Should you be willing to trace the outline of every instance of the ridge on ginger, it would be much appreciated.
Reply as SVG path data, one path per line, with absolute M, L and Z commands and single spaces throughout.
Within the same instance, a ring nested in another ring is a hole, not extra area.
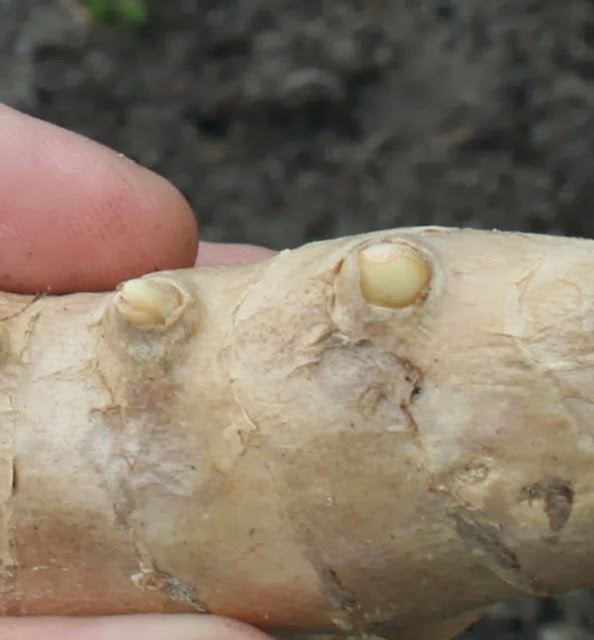
M 594 241 L 512 233 L 421 227 L 386 231 L 308 245 L 279 254 L 260 264 L 161 272 L 126 282 L 114 293 L 55 296 L 0 295 L 0 614 L 13 615 L 204 611 L 235 617 L 266 629 L 370 633 L 393 638 L 448 638 L 460 631 L 490 603 L 509 598 L 553 594 L 594 584 Z

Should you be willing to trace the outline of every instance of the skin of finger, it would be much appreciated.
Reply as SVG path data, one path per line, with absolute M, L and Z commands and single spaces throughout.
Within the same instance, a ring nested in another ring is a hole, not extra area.
M 15 640 L 271 640 L 270 636 L 254 628 L 242 623 L 224 618 L 197 614 L 198 615 L 147 615 L 117 616 L 101 618 L 66 618 L 50 617 L 28 618 L 0 618 L 0 639 Z
M 247 263 L 258 262 L 273 256 L 276 252 L 267 248 L 246 244 L 232 244 L 201 242 L 198 255 L 196 262 L 197 266 L 212 266 Z
M 74 133 L 26 115 L 5 106 L 0 106 L 0 144 L 3 160 L 0 164 L 0 290 L 60 293 L 77 290 L 109 290 L 125 279 L 156 270 L 191 266 L 195 261 L 198 239 L 195 217 L 183 196 L 165 179 L 107 148 Z

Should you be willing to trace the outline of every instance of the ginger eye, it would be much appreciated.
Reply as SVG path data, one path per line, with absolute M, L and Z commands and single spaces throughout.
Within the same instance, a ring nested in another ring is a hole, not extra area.
M 431 269 L 428 263 L 416 250 L 409 246 L 390 243 L 379 243 L 370 246 L 361 251 L 359 258 L 360 276 L 360 284 L 363 295 L 370 304 L 386 307 L 401 308 L 413 304 L 425 291 L 431 279 Z

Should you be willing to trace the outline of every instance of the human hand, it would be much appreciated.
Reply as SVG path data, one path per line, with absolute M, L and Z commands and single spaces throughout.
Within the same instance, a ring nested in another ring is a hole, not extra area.
M 26 293 L 43 292 L 62 293 L 80 290 L 109 290 L 123 280 L 156 270 L 191 266 L 196 261 L 198 231 L 193 213 L 181 194 L 167 181 L 118 154 L 82 137 L 0 105 L 0 150 L 4 159 L 0 166 L 0 289 Z M 138 615 L 92 618 L 0 617 L 0 640 L 177 640 L 266 640 L 269 636 L 247 625 L 215 616 L 199 615 Z M 270 250 L 244 245 L 216 245 L 203 243 L 198 261 L 201 265 L 253 261 L 270 256 Z

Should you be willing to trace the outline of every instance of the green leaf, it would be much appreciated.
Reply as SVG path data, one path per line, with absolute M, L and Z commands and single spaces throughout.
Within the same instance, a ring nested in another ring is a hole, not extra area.
M 106 23 L 111 22 L 113 15 L 113 7 L 109 0 L 86 0 L 85 3 L 86 8 L 95 20 L 99 22 Z
M 141 28 L 148 22 L 149 16 L 148 8 L 145 0 L 85 0 L 85 5 L 87 9 L 96 21 L 104 24 L 123 25 L 133 29 Z
M 119 2 L 118 13 L 121 19 L 121 21 L 132 27 L 140 27 L 145 25 L 148 20 L 148 9 L 145 0 L 120 0 Z

